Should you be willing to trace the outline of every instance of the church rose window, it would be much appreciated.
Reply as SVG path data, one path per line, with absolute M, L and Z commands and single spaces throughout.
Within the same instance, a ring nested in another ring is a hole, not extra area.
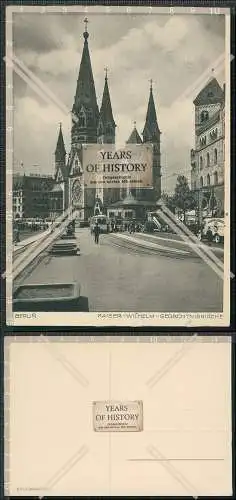
M 82 191 L 82 189 L 80 181 L 78 179 L 74 181 L 72 188 L 72 204 L 78 204 L 80 202 Z

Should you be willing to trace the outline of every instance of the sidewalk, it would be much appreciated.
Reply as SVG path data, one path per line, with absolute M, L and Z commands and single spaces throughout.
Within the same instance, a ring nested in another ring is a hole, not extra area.
M 170 252 L 177 254 L 184 255 L 190 255 L 190 251 L 174 248 L 170 246 L 165 246 L 152 242 L 150 242 L 144 239 L 135 237 L 132 236 L 119 233 L 111 233 L 113 237 L 114 236 L 129 242 L 135 243 L 136 245 L 141 246 L 147 248 L 165 251 Z
M 32 243 L 41 239 L 48 234 L 50 234 L 50 230 L 46 229 L 48 230 L 38 233 L 40 234 L 35 234 L 32 236 L 21 241 L 16 244 L 13 244 L 13 253 L 17 252 L 18 250 L 22 250 L 26 247 Z
M 146 240 L 144 239 L 158 240 L 162 240 L 167 242 L 171 242 L 184 245 L 189 246 L 187 242 L 185 242 L 182 238 L 175 234 L 171 233 L 167 236 L 168 233 L 158 233 L 154 234 L 144 233 L 135 233 L 135 236 L 141 239 Z M 221 246 L 213 245 L 199 240 L 199 243 L 192 243 L 197 245 L 196 246 L 201 248 L 204 247 L 223 254 L 225 249 Z
M 150 249 L 171 254 L 182 255 L 187 257 L 191 256 L 193 257 L 197 256 L 197 250 L 204 249 L 210 250 L 223 256 L 224 253 L 224 249 L 214 246 L 206 245 L 199 241 L 199 245 L 191 241 L 191 246 L 186 242 L 181 239 L 167 238 L 166 233 L 162 233 L 166 236 L 162 236 L 151 235 L 147 233 L 134 233 L 133 235 L 121 233 L 111 233 L 112 236 L 116 237 L 121 240 L 132 243 L 142 248 Z M 163 245 L 159 244 L 162 241 L 167 244 Z M 195 253 L 194 248 L 197 248 Z

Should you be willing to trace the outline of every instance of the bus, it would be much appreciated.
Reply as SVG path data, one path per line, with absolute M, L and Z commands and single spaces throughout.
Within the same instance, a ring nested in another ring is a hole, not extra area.
M 97 215 L 90 218 L 90 227 L 91 233 L 93 233 L 95 225 L 98 224 L 100 231 L 100 233 L 109 233 L 110 231 L 110 223 L 109 218 L 105 215 Z

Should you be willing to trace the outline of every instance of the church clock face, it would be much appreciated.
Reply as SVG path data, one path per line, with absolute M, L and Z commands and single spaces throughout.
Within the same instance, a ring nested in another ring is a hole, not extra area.
M 80 180 L 76 179 L 73 184 L 72 187 L 72 202 L 73 206 L 77 206 L 81 204 L 82 188 Z

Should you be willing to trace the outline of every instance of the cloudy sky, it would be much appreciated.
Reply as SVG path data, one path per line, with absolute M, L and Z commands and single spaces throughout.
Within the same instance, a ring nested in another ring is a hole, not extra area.
M 88 16 L 89 45 L 98 103 L 100 107 L 104 82 L 104 67 L 108 67 L 109 84 L 114 116 L 117 126 L 116 132 L 119 143 L 124 142 L 129 136 L 135 120 L 140 134 L 143 129 L 149 93 L 149 80 L 153 78 L 153 89 L 159 125 L 162 132 L 161 139 L 163 188 L 168 191 L 172 191 L 176 181 L 175 172 L 188 176 L 190 169 L 189 157 L 191 148 L 194 144 L 194 112 L 193 99 L 211 76 L 211 69 L 225 50 L 225 38 L 224 15 L 129 15 L 125 14 L 111 15 L 92 14 Z M 84 14 L 43 14 L 14 14 L 13 25 L 13 50 L 18 59 L 26 65 L 69 110 L 72 108 L 83 45 Z M 54 154 L 59 124 L 62 123 L 67 153 L 70 148 L 70 133 L 71 117 L 52 103 L 47 101 L 27 84 L 22 78 L 14 72 L 14 170 L 19 171 L 22 160 L 25 172 L 45 173 L 49 174 L 54 172 Z M 225 79 L 222 66 L 214 73 L 221 85 Z

